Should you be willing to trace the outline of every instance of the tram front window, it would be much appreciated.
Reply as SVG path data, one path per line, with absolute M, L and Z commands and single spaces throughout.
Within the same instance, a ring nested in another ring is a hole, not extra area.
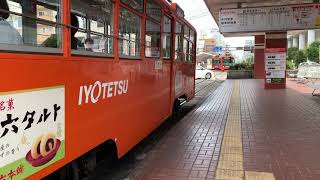
M 17 51 L 17 49 L 23 51 L 34 51 L 32 50 L 41 51 L 48 51 L 48 49 L 36 49 L 33 47 L 40 47 L 61 48 L 62 44 L 61 37 L 61 26 L 59 26 L 60 22 L 60 10 L 61 4 L 60 0 L 49 0 L 51 1 L 43 0 L 34 1 L 32 0 L 1 0 L 0 7 L 0 30 L 1 34 L 0 41 L 0 49 L 5 50 L 10 50 Z M 47 47 L 45 42 L 53 36 L 55 36 L 55 41 L 50 42 Z M 21 48 L 14 47 L 18 45 Z

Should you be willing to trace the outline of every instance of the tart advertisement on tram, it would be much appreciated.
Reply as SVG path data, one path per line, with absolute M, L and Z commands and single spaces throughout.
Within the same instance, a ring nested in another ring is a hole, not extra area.
M 23 90 L 21 91 L 0 93 L 0 179 L 23 179 L 35 173 L 57 161 L 63 159 L 65 155 L 65 90 L 63 86 L 30 90 Z

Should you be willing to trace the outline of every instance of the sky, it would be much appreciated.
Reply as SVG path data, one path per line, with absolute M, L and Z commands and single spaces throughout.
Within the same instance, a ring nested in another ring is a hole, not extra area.
M 202 33 L 203 32 L 209 32 L 214 29 L 218 31 L 218 27 L 216 23 L 203 0 L 173 0 L 171 1 L 176 3 L 183 9 L 185 13 L 185 17 L 196 29 L 198 34 Z M 252 40 L 255 38 L 251 37 L 230 37 L 228 38 L 223 38 L 223 40 L 225 44 L 230 46 L 231 47 L 241 47 L 245 46 L 246 39 L 247 40 Z M 235 54 L 234 55 L 239 57 L 241 60 L 243 57 L 243 52 L 234 52 Z
M 216 23 L 212 17 L 203 0 L 173 0 L 173 2 L 177 3 L 185 12 L 185 18 L 196 28 L 198 33 L 202 31 L 208 31 L 211 29 L 217 29 L 218 27 Z

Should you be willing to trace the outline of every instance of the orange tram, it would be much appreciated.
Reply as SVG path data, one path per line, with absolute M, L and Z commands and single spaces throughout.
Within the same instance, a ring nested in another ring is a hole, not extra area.
M 102 161 L 112 161 L 123 156 L 132 148 L 174 113 L 175 108 L 194 97 L 195 91 L 195 67 L 196 31 L 184 18 L 184 12 L 177 4 L 161 0 L 0 0 L 0 65 L 2 72 L 0 87 L 0 179 L 83 179 Z

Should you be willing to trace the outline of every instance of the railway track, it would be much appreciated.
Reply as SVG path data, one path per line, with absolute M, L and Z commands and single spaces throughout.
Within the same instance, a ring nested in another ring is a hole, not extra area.
M 206 81 L 208 79 L 196 79 L 196 81 L 195 85 L 198 85 Z
M 202 91 L 208 90 L 206 89 L 210 87 L 211 87 L 211 86 L 216 84 L 216 81 L 212 80 L 208 80 L 206 79 L 204 80 L 199 81 L 201 82 L 196 82 L 195 93 L 195 95 L 197 95 Z

